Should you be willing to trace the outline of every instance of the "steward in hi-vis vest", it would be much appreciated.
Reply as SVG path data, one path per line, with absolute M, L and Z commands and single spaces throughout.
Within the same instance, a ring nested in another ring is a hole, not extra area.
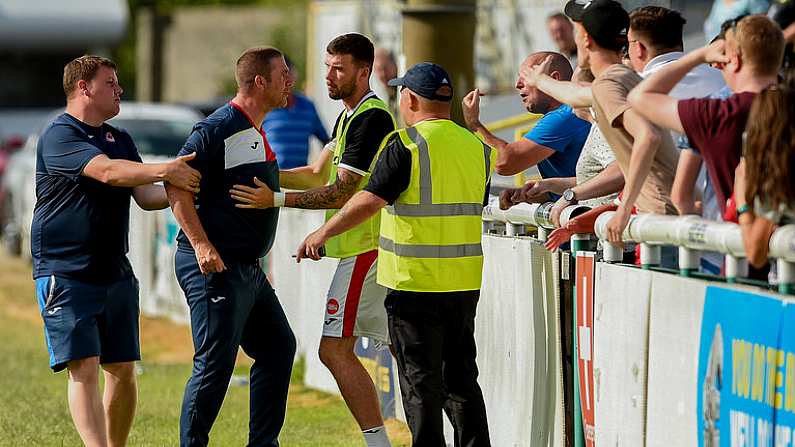
M 421 292 L 448 292 L 480 289 L 483 258 L 481 243 L 483 202 L 491 172 L 493 150 L 467 130 L 448 120 L 424 120 L 407 129 L 402 129 L 391 136 L 392 144 L 401 145 L 410 152 L 411 169 L 407 187 L 392 204 L 382 210 L 379 254 L 378 283 L 394 290 Z
M 481 212 L 487 198 L 495 152 L 471 132 L 451 121 L 452 80 L 442 67 L 431 63 L 422 63 L 409 68 L 404 77 L 391 80 L 389 85 L 400 87 L 400 113 L 409 127 L 392 133 L 382 144 L 368 184 L 317 231 L 309 235 L 298 250 L 297 258 L 320 259 L 321 248 L 336 236 L 356 227 L 381 211 L 377 281 L 389 290 L 385 302 L 391 339 L 401 378 L 401 391 L 414 445 L 445 445 L 441 415 L 446 402 L 455 402 L 448 407 L 457 437 L 456 444 L 490 446 L 484 401 L 477 379 L 474 321 L 480 290 L 483 259 L 481 244 Z
M 380 216 L 376 214 L 364 222 L 345 232 L 326 241 L 325 250 L 327 256 L 337 258 L 346 258 L 373 250 L 378 247 L 378 238 L 380 223 Z M 344 110 L 337 121 L 334 131 L 336 142 L 333 153 L 332 165 L 328 177 L 328 184 L 332 184 L 336 181 L 338 173 L 338 167 L 344 158 L 352 123 L 363 114 L 374 109 L 378 109 L 389 115 L 392 121 L 392 128 L 395 128 L 395 121 L 388 109 L 387 105 L 371 91 L 354 110 L 349 117 Z M 369 182 L 371 169 L 377 157 L 373 157 L 367 172 L 359 170 L 362 176 L 357 188 L 357 191 L 362 189 Z M 328 209 L 326 213 L 326 222 L 337 213 L 339 209 Z M 343 168 L 351 168 L 343 164 Z

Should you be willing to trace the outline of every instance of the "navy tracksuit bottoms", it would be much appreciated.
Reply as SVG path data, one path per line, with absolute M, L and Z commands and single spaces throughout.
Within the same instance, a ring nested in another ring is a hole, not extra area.
M 209 433 L 223 402 L 233 371 L 239 346 L 254 360 L 250 373 L 250 405 L 249 446 L 278 446 L 278 436 L 284 422 L 288 389 L 296 346 L 296 340 L 274 291 L 264 274 L 255 261 L 243 262 L 224 260 L 227 271 L 202 275 L 193 252 L 181 249 L 176 252 L 175 263 L 176 275 L 187 300 L 190 310 L 192 336 L 195 350 L 192 373 L 185 390 L 180 421 L 180 446 L 204 446 L 208 445 Z

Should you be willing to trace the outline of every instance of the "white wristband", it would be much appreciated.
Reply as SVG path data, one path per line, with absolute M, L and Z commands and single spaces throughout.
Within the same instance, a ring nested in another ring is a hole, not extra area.
M 283 207 L 285 202 L 285 193 L 281 192 L 274 192 L 273 195 L 273 206 L 276 207 Z

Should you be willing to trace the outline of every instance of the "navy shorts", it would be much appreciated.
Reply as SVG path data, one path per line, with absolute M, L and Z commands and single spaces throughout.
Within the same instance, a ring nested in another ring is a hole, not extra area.
M 127 362 L 140 360 L 138 281 L 132 276 L 107 285 L 92 284 L 56 276 L 36 278 L 36 294 L 44 323 L 45 337 L 50 357 L 50 367 L 56 372 L 63 370 L 69 361 L 98 356 L 101 363 Z

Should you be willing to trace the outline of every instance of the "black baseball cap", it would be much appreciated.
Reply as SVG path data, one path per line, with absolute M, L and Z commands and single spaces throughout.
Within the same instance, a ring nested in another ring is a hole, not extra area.
M 442 67 L 436 64 L 427 62 L 423 62 L 415 65 L 408 69 L 403 77 L 399 77 L 388 81 L 388 86 L 404 86 L 420 96 L 428 99 L 442 101 L 451 101 L 453 98 L 453 90 L 450 76 Z
M 772 5 L 767 16 L 777 23 L 783 30 L 795 21 L 795 0 L 775 0 Z
M 617 51 L 623 49 L 627 42 L 627 34 L 630 23 L 629 14 L 618 1 L 611 0 L 569 0 L 564 8 L 565 13 L 571 20 L 581 23 L 591 37 L 603 48 Z

